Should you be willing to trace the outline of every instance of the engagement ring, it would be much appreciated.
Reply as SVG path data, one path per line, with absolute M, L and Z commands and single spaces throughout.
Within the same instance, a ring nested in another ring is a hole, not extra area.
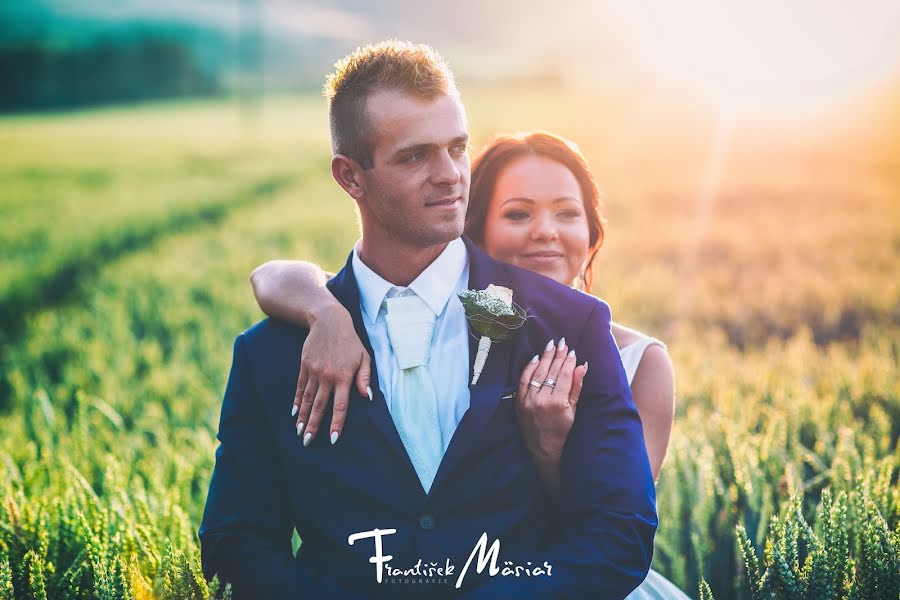
M 556 381 L 551 378 L 547 378 L 543 383 L 543 385 L 552 389 L 555 388 L 556 382 Z

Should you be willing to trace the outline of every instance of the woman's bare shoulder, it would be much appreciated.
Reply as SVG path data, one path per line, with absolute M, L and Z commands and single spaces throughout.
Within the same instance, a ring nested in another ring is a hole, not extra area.
M 621 349 L 648 337 L 644 334 L 640 332 L 613 321 L 611 324 L 611 330 L 618 348 Z
M 666 380 L 670 379 L 672 375 L 673 367 L 671 359 L 666 348 L 662 345 L 654 343 L 648 346 L 644 351 L 638 365 L 638 373 L 642 372 L 653 377 L 660 375 L 664 375 Z

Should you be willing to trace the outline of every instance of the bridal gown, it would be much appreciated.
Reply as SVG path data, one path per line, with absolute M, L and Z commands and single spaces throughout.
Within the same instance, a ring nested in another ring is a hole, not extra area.
M 628 596 L 625 600 L 691 600 L 686 594 L 657 572 L 651 569 L 642 584 Z M 641 336 L 639 340 L 631 343 L 620 349 L 620 353 L 627 377 L 629 385 L 631 385 L 641 359 L 647 348 L 652 345 L 666 346 L 657 339 L 632 331 Z

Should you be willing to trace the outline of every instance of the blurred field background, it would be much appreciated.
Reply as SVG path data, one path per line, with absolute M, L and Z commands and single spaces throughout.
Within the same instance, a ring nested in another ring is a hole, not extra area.
M 146 2 L 123 3 L 112 15 L 98 3 L 33 2 L 0 8 L 0 69 L 5 76 L 0 128 L 0 598 L 205 598 L 217 592 L 201 579 L 197 532 L 213 464 L 218 416 L 234 336 L 261 318 L 248 284 L 251 268 L 274 257 L 301 257 L 338 270 L 358 235 L 353 204 L 330 179 L 326 106 L 317 89 L 330 63 L 358 44 L 394 35 L 433 42 L 457 69 L 476 151 L 492 134 L 541 127 L 574 139 L 587 155 L 603 193 L 609 233 L 595 265 L 595 293 L 609 302 L 616 320 L 666 340 L 676 367 L 678 398 L 675 429 L 658 487 L 660 523 L 653 566 L 692 595 L 722 598 L 899 598 L 900 594 L 900 95 L 898 12 L 887 3 L 844 13 L 840 4 L 804 2 L 796 15 L 771 3 L 684 3 L 676 14 L 662 3 L 559 3 L 553 12 L 518 14 L 505 2 L 426 10 L 398 0 L 373 13 L 354 1 L 335 7 L 303 3 L 237 3 L 221 14 L 203 1 L 153 8 Z M 181 87 L 139 74 L 142 55 L 180 74 Z M 67 96 L 58 90 L 93 73 L 97 87 Z M 744 55 L 743 45 L 759 32 L 768 33 Z M 131 72 L 132 87 L 110 83 Z M 280 16 L 288 31 L 271 31 Z

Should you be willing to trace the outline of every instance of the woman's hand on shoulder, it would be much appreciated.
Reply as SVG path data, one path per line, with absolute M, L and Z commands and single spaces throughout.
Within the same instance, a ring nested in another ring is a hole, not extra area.
M 334 403 L 329 435 L 332 445 L 338 440 L 342 432 L 348 410 L 351 385 L 355 385 L 360 394 L 372 401 L 372 392 L 369 386 L 371 370 L 370 357 L 358 336 L 349 313 L 341 304 L 337 303 L 330 308 L 318 312 L 302 349 L 300 370 L 292 414 L 296 416 L 297 436 L 303 436 L 303 445 L 307 446 L 318 433 L 324 416 L 333 397 Z
M 541 356 L 536 356 L 525 367 L 521 375 L 517 395 L 517 418 L 527 446 L 532 455 L 545 482 L 553 494 L 558 493 L 559 473 L 559 463 L 565 443 L 574 422 L 576 408 L 588 364 L 576 366 L 577 357 L 574 350 L 569 350 L 562 338 L 557 345 L 551 339 Z

